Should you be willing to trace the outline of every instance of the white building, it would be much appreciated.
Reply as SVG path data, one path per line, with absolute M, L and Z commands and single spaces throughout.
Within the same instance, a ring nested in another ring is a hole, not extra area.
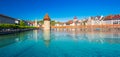
M 112 19 L 110 20 L 103 20 L 102 23 L 105 24 L 110 24 L 111 25 L 116 24 L 120 24 L 120 18 L 119 20 L 117 19 Z
M 76 16 L 75 16 L 73 20 L 72 22 L 71 20 L 70 26 L 74 26 L 79 25 L 78 22 L 79 24 L 78 20 L 79 21 Z
M 120 15 L 111 15 L 106 17 L 105 17 L 102 22 L 104 24 L 108 24 L 112 25 L 115 24 L 120 24 Z
M 55 23 L 55 26 L 59 26 L 61 25 L 57 23 L 56 25 Z
M 73 24 L 70 24 L 70 26 L 75 26 L 75 23 L 71 23 Z
M 97 16 L 95 17 L 89 17 L 87 23 L 87 25 L 101 25 L 103 20 L 102 21 L 103 17 L 104 16 Z
M 66 23 L 64 23 L 63 26 L 66 26 Z
M 37 20 L 35 20 L 34 25 L 36 27 L 38 27 Z

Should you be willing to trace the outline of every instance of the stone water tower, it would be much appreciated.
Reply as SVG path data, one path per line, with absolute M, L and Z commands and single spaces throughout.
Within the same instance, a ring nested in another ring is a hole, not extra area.
M 50 18 L 47 13 L 44 17 L 44 30 L 50 30 Z

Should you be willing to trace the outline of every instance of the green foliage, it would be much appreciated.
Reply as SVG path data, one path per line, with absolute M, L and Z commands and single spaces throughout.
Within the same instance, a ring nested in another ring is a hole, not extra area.
M 25 26 L 25 25 L 24 21 L 20 20 L 20 26 Z
M 45 21 L 41 20 L 37 22 L 41 24 L 42 24 L 43 26 L 44 22 Z
M 12 24 L 0 24 L 0 28 L 16 28 L 17 26 L 18 25 Z
M 55 22 L 54 20 L 52 21 L 50 21 L 52 26 L 53 26 L 59 22 Z M 37 22 L 40 23 L 42 25 L 45 23 L 43 22 L 45 21 L 41 20 Z
M 53 26 L 58 23 L 54 21 L 51 21 L 51 25 Z
M 0 24 L 0 29 L 12 28 L 15 29 L 24 29 L 31 28 L 35 28 L 37 27 L 27 26 L 21 26 L 13 24 Z

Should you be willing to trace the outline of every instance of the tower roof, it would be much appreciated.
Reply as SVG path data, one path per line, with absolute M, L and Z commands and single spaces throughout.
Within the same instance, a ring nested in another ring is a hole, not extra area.
M 47 13 L 44 17 L 44 20 L 50 21 L 50 18 Z

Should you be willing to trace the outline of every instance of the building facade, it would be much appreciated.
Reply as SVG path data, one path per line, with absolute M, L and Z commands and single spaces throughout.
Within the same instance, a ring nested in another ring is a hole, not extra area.
M 23 21 L 26 26 L 29 26 L 29 22 L 28 21 L 16 19 L 11 17 L 0 14 L 0 24 L 18 24 L 19 25 L 21 20 L 22 21 Z
M 19 24 L 19 22 L 20 20 L 7 16 L 0 14 L 0 24 Z
M 120 15 L 111 15 L 104 17 L 104 18 L 102 22 L 104 24 L 110 24 L 111 25 L 116 24 L 120 24 Z
M 99 25 L 103 24 L 103 16 L 97 16 L 95 17 L 89 17 L 87 23 L 87 25 Z

